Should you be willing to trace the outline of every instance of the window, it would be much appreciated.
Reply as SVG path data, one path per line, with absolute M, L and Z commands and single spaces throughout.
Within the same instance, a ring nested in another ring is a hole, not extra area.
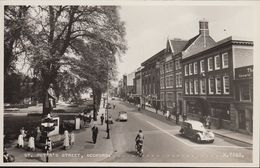
M 194 94 L 198 94 L 199 85 L 198 84 L 198 79 L 195 79 L 194 82 Z
M 180 63 L 180 59 L 181 58 L 175 60 L 175 68 L 176 70 L 181 69 Z
M 214 92 L 214 78 L 209 78 L 208 80 L 209 94 L 213 94 Z
M 172 107 L 173 105 L 173 93 L 171 92 L 167 92 L 166 95 L 166 101 L 167 107 Z
M 201 73 L 205 72 L 205 65 L 204 60 L 201 60 L 200 63 L 200 71 Z
M 220 68 L 220 56 L 218 55 L 214 57 L 215 66 L 215 70 L 221 69 Z
M 184 70 L 185 68 L 185 76 L 189 75 L 188 74 L 188 65 L 185 65 Z
M 163 101 L 164 101 L 164 92 L 161 92 L 160 95 L 160 100 Z
M 162 62 L 160 65 L 160 74 L 164 74 L 164 64 Z
M 163 89 L 165 87 L 164 82 L 164 78 L 161 78 L 160 83 L 160 88 Z
M 222 53 L 222 68 L 228 68 L 228 61 L 229 63 L 228 58 L 228 53 L 224 53 L 223 55 Z
M 189 89 L 188 85 L 189 85 L 187 80 L 186 82 L 185 80 L 185 94 L 188 94 Z
M 173 61 L 172 61 L 170 62 L 169 63 L 169 71 L 173 71 Z
M 197 74 L 198 73 L 198 69 L 197 62 L 194 62 L 193 65 L 194 70 L 194 74 Z
M 189 75 L 192 75 L 192 64 L 189 64 Z
M 173 87 L 174 83 L 173 76 L 169 76 L 169 86 L 172 87 Z
M 190 94 L 193 94 L 193 81 L 191 79 L 189 85 L 190 83 L 189 87 L 190 85 Z
M 230 90 L 230 87 L 229 76 L 224 76 L 223 78 L 223 82 L 224 94 L 229 94 Z
M 215 79 L 216 93 L 217 94 L 221 94 L 221 78 L 220 77 L 216 77 Z
M 176 74 L 176 87 L 182 87 L 182 79 L 181 72 L 177 73 Z
M 202 79 L 200 79 L 200 92 L 201 94 L 205 94 L 206 92 L 206 79 L 204 78 Z
M 208 71 L 212 71 L 213 69 L 213 58 L 211 57 L 209 58 L 208 59 Z
M 240 100 L 243 101 L 250 101 L 251 100 L 251 96 L 249 84 L 244 84 L 240 86 Z

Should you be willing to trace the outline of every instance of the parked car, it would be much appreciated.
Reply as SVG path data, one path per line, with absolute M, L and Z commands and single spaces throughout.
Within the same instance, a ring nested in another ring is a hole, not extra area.
M 115 100 L 115 97 L 112 97 L 112 100 Z
M 214 133 L 208 130 L 206 130 L 202 123 L 198 121 L 191 120 L 187 120 L 182 123 L 180 131 L 181 135 L 182 135 L 193 140 L 198 143 L 205 142 L 213 143 L 214 141 Z
M 126 111 L 120 111 L 118 117 L 119 121 L 127 121 L 128 120 L 127 113 Z

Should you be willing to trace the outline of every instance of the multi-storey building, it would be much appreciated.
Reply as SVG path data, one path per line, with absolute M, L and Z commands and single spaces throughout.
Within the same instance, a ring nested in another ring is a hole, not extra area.
M 133 98 L 134 96 L 134 101 L 136 104 L 140 104 L 142 93 L 142 80 L 141 71 L 141 67 L 140 67 L 136 70 L 135 74 L 134 83 L 134 91 Z
M 143 66 L 143 67 L 141 71 L 142 75 L 142 96 L 143 100 L 140 100 L 144 103 L 148 103 L 154 107 L 159 106 L 160 96 L 160 80 L 159 67 L 159 63 L 160 57 L 164 56 L 164 49 L 162 50 L 147 60 L 142 63 L 141 66 Z
M 206 115 L 210 115 L 212 119 L 212 124 L 220 128 L 225 128 L 235 130 L 240 130 L 240 125 L 245 115 L 249 118 L 247 125 L 249 125 L 252 120 L 252 98 L 248 98 L 248 94 L 252 93 L 252 84 L 249 78 L 245 83 L 237 81 L 235 77 L 240 67 L 248 66 L 252 65 L 253 47 L 253 41 L 248 41 L 236 40 L 230 37 L 216 43 L 212 46 L 203 50 L 191 52 L 184 54 L 182 60 L 183 71 L 184 99 L 184 111 L 187 112 L 189 117 L 199 119 Z M 244 96 L 246 104 L 238 102 Z M 242 97 L 237 95 L 242 93 Z M 246 90 L 242 89 L 244 85 Z
M 167 40 L 166 50 L 165 51 L 165 56 L 160 61 L 160 73 L 161 81 L 160 85 L 161 91 L 160 90 L 161 95 L 161 99 L 165 102 L 160 105 L 163 110 L 165 105 L 168 110 L 174 111 L 178 113 L 182 115 L 184 106 L 183 101 L 183 88 L 182 90 L 183 85 L 182 78 L 183 74 L 182 69 L 182 59 L 183 55 L 186 55 L 190 53 L 197 52 L 204 49 L 208 48 L 215 44 L 215 41 L 209 36 L 208 22 L 204 20 L 199 22 L 199 34 L 189 40 L 183 40 L 179 39 Z

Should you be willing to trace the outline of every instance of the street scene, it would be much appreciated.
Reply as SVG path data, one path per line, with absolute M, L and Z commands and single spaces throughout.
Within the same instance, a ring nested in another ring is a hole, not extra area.
M 137 6 L 75 5 L 37 5 L 4 5 L 4 73 L 3 147 L 3 165 L 47 163 L 86 163 L 120 165 L 125 163 L 145 165 L 149 163 L 175 167 L 179 164 L 198 164 L 204 167 L 206 163 L 219 165 L 245 164 L 253 167 L 260 161 L 256 159 L 255 140 L 259 137 L 255 130 L 259 115 L 254 113 L 254 85 L 254 50 L 256 21 L 254 3 L 248 5 L 234 6 L 195 5 L 187 6 L 165 5 Z

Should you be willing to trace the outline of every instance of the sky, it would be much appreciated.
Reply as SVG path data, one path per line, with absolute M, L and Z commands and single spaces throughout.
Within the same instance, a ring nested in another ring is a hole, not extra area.
M 189 40 L 191 38 L 195 36 L 199 33 L 199 21 L 204 19 L 209 22 L 209 32 L 211 37 L 216 41 L 232 36 L 242 39 L 254 40 L 255 23 L 254 16 L 255 16 L 253 6 L 236 6 L 232 5 L 204 6 L 200 5 L 195 6 L 189 5 L 184 6 L 178 5 L 171 5 L 135 6 L 131 6 L 121 6 L 120 13 L 121 20 L 125 22 L 126 32 L 126 37 L 128 45 L 128 49 L 125 55 L 121 57 L 121 62 L 119 62 L 118 67 L 119 74 L 118 78 L 121 79 L 123 74 L 128 74 L 136 70 L 141 64 L 143 62 L 165 48 L 167 39 L 178 38 Z

